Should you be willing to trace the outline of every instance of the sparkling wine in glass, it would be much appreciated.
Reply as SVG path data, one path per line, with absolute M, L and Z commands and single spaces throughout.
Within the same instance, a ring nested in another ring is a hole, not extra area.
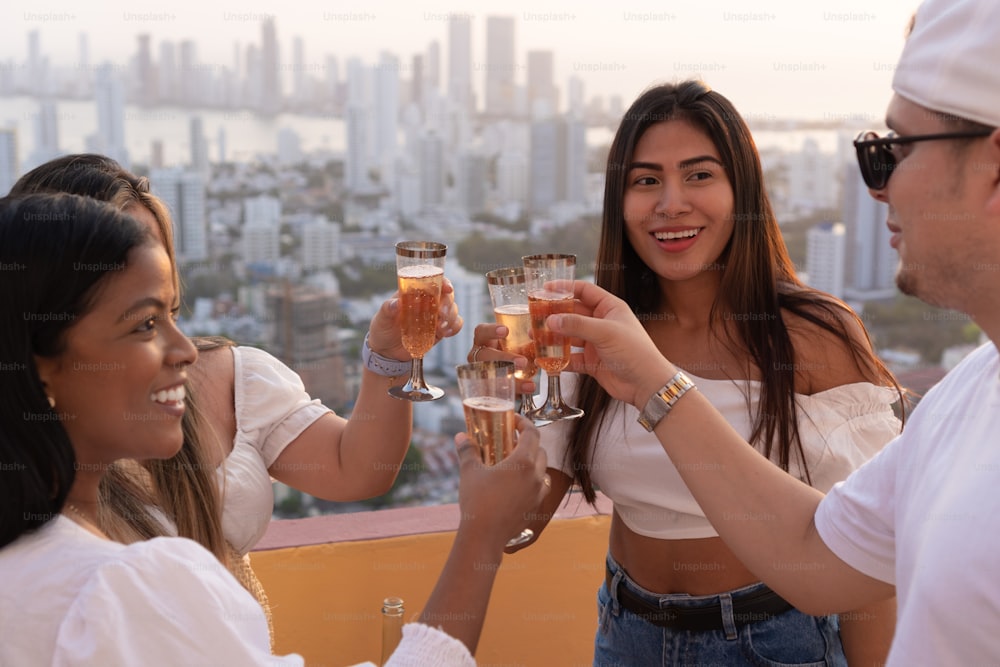
M 508 329 L 507 337 L 499 341 L 502 350 L 525 357 L 528 361 L 526 368 L 515 370 L 515 379 L 520 383 L 533 379 L 538 370 L 534 362 L 535 352 L 534 342 L 531 337 L 531 326 L 527 292 L 523 267 L 505 267 L 488 272 L 486 276 L 494 311 L 496 322 Z M 535 410 L 532 394 L 519 393 L 518 412 L 525 415 Z
M 573 283 L 575 271 L 576 256 L 571 254 L 541 254 L 522 257 L 528 295 L 532 334 L 535 346 L 535 364 L 545 371 L 548 383 L 546 400 L 543 404 L 527 415 L 537 423 L 579 418 L 584 414 L 582 410 L 566 404 L 561 397 L 560 374 L 568 365 L 570 357 L 570 338 L 547 329 L 545 322 L 548 316 L 561 313 L 572 313 L 574 300 Z
M 427 384 L 423 376 L 422 358 L 435 344 L 447 246 L 438 242 L 413 241 L 396 243 L 396 258 L 403 346 L 413 359 L 410 379 L 404 385 L 390 389 L 389 394 L 397 398 L 413 401 L 429 401 L 441 398 L 445 393 L 442 389 Z
M 516 387 L 514 362 L 493 360 L 459 365 L 456 369 L 458 384 L 462 399 L 467 432 L 479 451 L 482 462 L 488 466 L 495 465 L 506 458 L 516 447 L 515 408 Z M 506 542 L 509 548 L 531 540 L 535 533 L 525 527 L 520 534 Z

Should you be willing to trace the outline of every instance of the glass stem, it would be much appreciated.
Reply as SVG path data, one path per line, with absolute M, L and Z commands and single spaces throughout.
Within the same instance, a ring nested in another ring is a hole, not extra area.
M 551 408 L 559 408 L 565 405 L 561 396 L 560 379 L 560 374 L 554 374 L 547 377 L 547 396 L 545 405 Z
M 422 366 L 423 356 L 413 357 L 412 360 L 411 375 L 408 383 L 411 389 L 426 389 L 427 386 L 423 376 Z

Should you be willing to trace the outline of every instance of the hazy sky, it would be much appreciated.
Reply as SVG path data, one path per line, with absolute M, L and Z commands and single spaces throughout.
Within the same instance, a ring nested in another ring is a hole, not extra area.
M 307 65 L 321 67 L 326 53 L 345 59 L 353 54 L 372 64 L 382 49 L 399 54 L 404 66 L 433 39 L 441 42 L 442 82 L 447 80 L 447 17 L 452 12 L 472 17 L 473 81 L 481 100 L 485 51 L 485 16 L 494 14 L 516 16 L 516 54 L 522 63 L 526 49 L 554 50 L 557 82 L 565 96 L 565 80 L 574 73 L 585 80 L 586 96 L 620 94 L 626 105 L 652 82 L 699 76 L 730 98 L 747 117 L 847 117 L 880 121 L 889 98 L 892 72 L 903 44 L 904 28 L 919 0 L 831 0 L 816 2 L 797 0 L 703 0 L 682 3 L 659 0 L 630 0 L 603 2 L 508 0 L 476 3 L 470 11 L 439 0 L 376 0 L 354 3 L 340 1 L 178 0 L 158 4 L 97 0 L 85 5 L 77 0 L 8 1 L 0 12 L 0 62 L 25 60 L 28 32 L 39 29 L 43 51 L 54 64 L 75 65 L 79 32 L 89 33 L 91 64 L 106 60 L 123 64 L 136 49 L 136 35 L 147 31 L 152 37 L 154 58 L 161 40 L 194 39 L 202 63 L 232 66 L 235 44 L 260 43 L 260 19 L 274 15 L 283 62 L 290 63 L 292 37 L 305 39 Z

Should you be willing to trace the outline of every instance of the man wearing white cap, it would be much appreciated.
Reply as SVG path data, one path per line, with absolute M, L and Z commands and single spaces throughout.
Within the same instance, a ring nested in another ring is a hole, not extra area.
M 585 352 L 574 361 L 573 369 L 592 373 L 614 398 L 630 402 L 641 411 L 714 526 L 737 557 L 774 590 L 806 613 L 819 615 L 855 609 L 896 594 L 898 602 L 896 630 L 888 665 L 1000 666 L 1000 354 L 1000 70 L 1000 0 L 927 0 L 919 9 L 893 80 L 894 95 L 887 112 L 888 138 L 865 132 L 856 143 L 860 168 L 873 197 L 888 202 L 892 244 L 901 255 L 897 278 L 900 289 L 929 303 L 966 312 L 990 339 L 925 395 L 900 436 L 826 496 L 782 472 L 745 443 L 678 369 L 660 354 L 626 303 L 591 284 L 577 282 L 578 314 L 549 317 L 549 327 L 583 340 Z

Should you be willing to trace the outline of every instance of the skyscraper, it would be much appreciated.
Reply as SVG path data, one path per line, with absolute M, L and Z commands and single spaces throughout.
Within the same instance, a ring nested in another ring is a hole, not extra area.
M 9 191 L 19 176 L 17 137 L 17 128 L 0 128 L 0 190 L 5 194 Z
M 207 137 L 205 135 L 201 116 L 195 115 L 190 118 L 189 125 L 190 167 L 195 171 L 203 175 L 206 180 L 210 174 Z
M 394 171 L 397 153 L 399 124 L 399 76 L 400 64 L 397 56 L 383 51 L 374 72 L 375 94 L 375 159 L 383 186 L 391 190 L 395 190 Z
M 448 63 L 449 71 L 448 90 L 450 99 L 455 106 L 463 112 L 471 115 L 474 111 L 471 70 L 472 65 L 471 34 L 471 21 L 469 15 L 451 14 L 448 23 L 449 46 Z
M 535 50 L 527 52 L 527 74 L 528 106 L 530 117 L 535 118 L 553 115 L 558 112 L 558 92 L 554 83 L 554 56 L 552 51 L 544 50 Z
M 97 134 L 90 137 L 88 142 L 89 150 L 107 155 L 127 167 L 129 163 L 125 140 L 125 98 L 123 84 L 116 74 L 112 65 L 104 63 L 96 72 L 94 87 L 94 97 L 96 105 L 98 125 Z
M 292 83 L 292 98 L 295 104 L 301 105 L 307 102 L 307 81 L 304 39 L 300 36 L 293 37 L 293 60 Z
M 243 260 L 248 265 L 274 265 L 280 258 L 280 240 L 281 206 L 280 201 L 276 198 L 265 195 L 244 199 Z
M 176 103 L 179 99 L 179 77 L 177 69 L 176 52 L 175 45 L 168 41 L 161 41 L 159 50 L 158 77 L 158 100 L 169 103 Z
M 515 77 L 516 66 L 515 53 L 515 18 L 508 16 L 487 16 L 485 76 L 485 112 L 496 116 L 509 116 L 514 113 L 515 93 L 516 88 Z
M 470 217 L 485 210 L 488 178 L 488 161 L 485 155 L 477 151 L 466 150 L 459 156 L 456 173 L 457 206 Z
M 529 206 L 532 211 L 540 213 L 545 212 L 560 199 L 559 142 L 559 129 L 555 119 L 550 117 L 544 119 L 536 120 L 531 123 L 530 148 L 530 179 Z
M 807 235 L 807 248 L 806 269 L 810 286 L 839 298 L 844 297 L 845 250 L 845 229 L 842 223 L 825 222 L 811 228 Z
M 262 26 L 261 65 L 261 94 L 259 110 L 265 115 L 274 115 L 281 109 L 282 95 L 279 60 L 279 51 L 273 15 L 264 19 Z
M 157 196 L 161 198 L 170 210 L 173 224 L 175 252 L 180 263 L 204 262 L 208 257 L 208 230 L 206 210 L 206 187 L 201 173 L 190 169 L 170 168 L 151 171 L 150 182 L 153 190 Z
M 193 107 L 203 102 L 202 95 L 202 71 L 198 64 L 197 45 L 193 40 L 185 40 L 180 43 L 180 71 L 179 82 L 181 103 Z
M 434 133 L 428 132 L 420 139 L 420 159 L 418 163 L 420 174 L 421 207 L 425 210 L 441 204 L 444 200 L 445 173 L 444 152 L 444 146 L 442 138 Z
M 37 115 L 34 119 L 34 133 L 35 139 L 33 151 L 26 164 L 26 169 L 31 169 L 60 155 L 56 103 L 51 99 L 44 99 L 39 102 Z
M 890 233 L 885 222 L 888 216 L 888 205 L 871 197 L 855 163 L 851 162 L 844 165 L 844 199 L 843 212 L 846 231 L 846 276 L 845 295 L 853 299 L 885 298 L 895 294 L 895 271 L 898 261 L 898 253 L 889 245 Z
M 159 96 L 159 89 L 156 72 L 152 58 L 149 33 L 144 33 L 137 36 L 138 45 L 136 59 L 136 63 L 138 79 L 137 100 L 141 106 L 148 107 L 155 105 Z

